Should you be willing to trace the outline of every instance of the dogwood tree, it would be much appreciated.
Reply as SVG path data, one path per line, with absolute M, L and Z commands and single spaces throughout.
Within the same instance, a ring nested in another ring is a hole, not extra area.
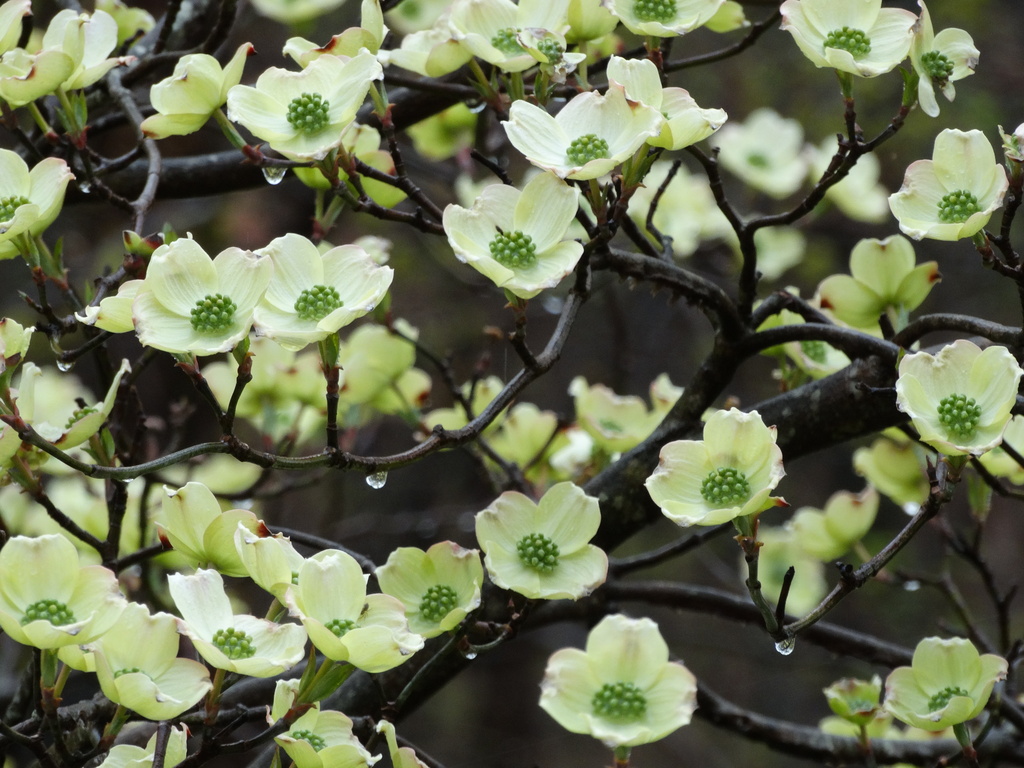
M 985 108 L 958 111 L 981 60 L 1012 68 L 1015 52 L 985 45 L 984 31 L 1019 29 L 1020 8 L 984 15 L 958 5 L 852 0 L 522 0 L 199 0 L 132 7 L 119 0 L 49 4 L 10 0 L 0 6 L 0 250 L 6 283 L 0 332 L 0 751 L 13 766 L 299 766 L 586 765 L 787 764 L 1022 765 L 1024 720 L 1015 677 L 1024 644 L 1017 606 L 1024 411 L 1020 403 L 1024 269 L 1014 222 L 1024 186 L 1024 127 L 1003 129 Z

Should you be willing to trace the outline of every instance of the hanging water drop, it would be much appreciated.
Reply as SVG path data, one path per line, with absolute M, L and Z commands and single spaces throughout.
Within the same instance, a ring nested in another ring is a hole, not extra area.
M 287 172 L 287 168 L 283 167 L 275 167 L 267 166 L 262 168 L 262 172 L 267 182 L 272 185 L 277 185 L 281 183 Z
M 366 476 L 366 482 L 372 489 L 382 489 L 386 483 L 388 475 L 386 471 L 378 471 Z
M 775 648 L 781 655 L 786 656 L 792 654 L 795 646 L 795 637 L 787 637 L 775 643 Z
M 478 655 L 477 651 L 472 650 L 461 652 L 461 654 L 465 659 L 470 660 L 474 660 Z
M 74 361 L 66 361 L 58 358 L 56 362 L 56 366 L 60 372 L 67 372 L 71 371 L 74 366 Z
M 903 585 L 903 589 L 908 592 L 915 592 L 919 590 L 921 586 L 920 581 L 912 579 L 905 581 Z

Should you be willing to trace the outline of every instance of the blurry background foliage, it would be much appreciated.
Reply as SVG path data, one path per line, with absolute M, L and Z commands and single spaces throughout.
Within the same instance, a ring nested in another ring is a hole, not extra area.
M 557 624 L 522 635 L 497 653 L 478 660 L 402 725 L 402 734 L 452 768 L 476 765 L 485 754 L 489 768 L 602 765 L 609 757 L 599 742 L 561 730 L 536 704 L 544 663 L 555 648 L 585 643 L 585 629 Z M 384 488 L 371 490 L 360 473 L 331 472 L 317 482 L 259 504 L 266 522 L 318 532 L 382 562 L 396 545 L 426 546 L 446 538 L 473 547 L 473 515 L 494 498 L 488 482 L 465 452 L 455 450 L 391 473 Z M 680 385 L 711 345 L 705 318 L 683 303 L 600 272 L 559 365 L 527 390 L 525 399 L 572 419 L 568 382 L 576 375 L 646 399 L 649 383 L 663 371 Z M 488 327 L 510 328 L 510 314 L 490 282 L 457 261 L 444 240 L 346 211 L 328 238 L 337 245 L 369 233 L 392 239 L 393 313 L 420 328 L 420 341 L 436 353 L 450 354 L 460 381 L 482 367 L 506 381 L 521 365 L 508 346 L 488 333 Z M 811 725 L 830 713 L 820 689 L 843 676 L 869 677 L 880 670 L 800 642 L 791 657 L 779 656 L 762 628 L 699 614 L 649 609 L 672 648 L 698 676 L 741 707 Z M 1024 3 L 1019 0 L 929 0 L 935 30 L 954 25 L 970 32 L 982 54 L 976 75 L 957 83 L 957 97 L 933 120 L 916 111 L 879 153 L 884 186 L 895 192 L 909 162 L 931 156 L 931 143 L 940 129 L 981 129 L 998 148 L 997 124 L 1011 130 L 1024 119 Z M 701 106 L 724 108 L 734 122 L 765 105 L 802 122 L 807 142 L 816 144 L 842 130 L 842 106 L 835 75 L 812 67 L 784 32 L 773 29 L 748 51 L 728 60 L 671 74 L 669 84 L 685 87 Z M 308 233 L 314 193 L 290 175 L 280 184 L 209 197 L 198 187 L 191 199 L 158 201 L 147 219 L 153 231 L 169 221 L 180 235 L 190 231 L 211 255 L 226 247 L 258 248 L 289 231 Z M 827 619 L 912 647 L 937 615 L 952 618 L 943 597 L 917 579 L 950 566 L 969 603 L 980 586 L 975 575 L 946 558 L 940 536 L 926 529 L 898 558 L 895 571 L 908 578 L 876 579 L 841 604 Z M 1013 284 L 984 271 L 969 243 L 915 242 L 917 261 L 938 260 L 943 279 L 919 311 L 961 312 L 1012 325 L 1020 322 Z M 772 283 L 762 282 L 761 295 L 791 284 L 810 297 L 822 277 L 847 270 L 850 249 L 861 237 L 886 237 L 899 231 L 893 217 L 873 226 L 852 221 L 825 205 L 798 224 L 809 240 L 803 262 Z M 807 764 L 723 733 L 697 716 L 691 725 L 637 752 L 636 762 L 648 768 Z M 70 188 L 66 208 L 47 238 L 64 237 L 65 258 L 77 275 L 98 274 L 120 263 L 123 214 Z M 246 8 L 223 50 L 251 40 L 258 53 L 246 64 L 246 84 L 268 66 L 290 66 L 279 52 L 286 38 L 297 32 L 318 43 L 359 21 L 359 3 L 353 0 L 294 33 Z M 851 454 L 862 441 L 786 463 L 787 476 L 777 490 L 795 506 L 821 506 L 834 490 L 864 487 L 850 466 Z M 742 592 L 738 547 L 726 535 L 686 558 L 643 574 Z M 418 157 L 402 136 L 409 173 L 441 206 L 454 201 L 454 183 L 463 168 L 484 180 L 489 174 L 466 157 L 440 164 Z M 899 107 L 901 80 L 896 73 L 856 83 L 858 121 L 868 136 L 878 133 Z M 192 387 L 183 374 L 155 364 L 139 380 L 146 408 L 165 419 L 176 418 Z M 1024 520 L 1018 509 L 991 517 L 987 542 L 994 571 L 1020 574 Z M 745 408 L 778 392 L 772 360 L 760 356 L 745 363 L 727 391 Z M 360 429 L 353 450 L 382 455 L 411 445 L 409 429 L 397 419 L 382 419 Z M 16 291 L 33 292 L 23 262 L 0 261 L 1 313 L 28 324 L 35 319 Z M 212 122 L 198 134 L 161 141 L 165 157 L 228 149 Z M 727 245 L 710 245 L 691 257 L 688 264 L 724 283 L 739 266 Z M 567 285 L 531 302 L 530 336 L 547 338 Z M 879 521 L 864 543 L 875 553 L 907 519 L 902 511 L 883 497 Z M 703 30 L 672 41 L 671 58 L 714 50 L 741 33 L 723 36 Z M 663 519 L 611 554 L 616 556 L 651 549 L 680 535 L 673 524 Z M 744 190 L 725 173 L 732 199 L 749 213 L 784 211 L 788 205 Z M 208 416 L 200 406 L 189 418 L 192 439 L 211 439 Z M 476 133 L 490 151 L 502 137 L 492 114 Z M 134 335 L 122 334 L 111 343 L 113 354 L 139 352 Z M 790 513 L 774 509 L 762 515 L 764 524 L 780 525 Z M 33 9 L 41 26 L 57 8 L 34 2 Z M 963 492 L 943 516 L 967 516 Z M 88 356 L 74 369 L 87 383 L 93 380 Z M 435 378 L 433 407 L 451 403 Z M 690 156 L 677 152 L 692 174 L 702 173 Z M 747 15 L 759 20 L 767 10 L 751 5 Z M 1018 610 L 1014 634 L 1024 632 L 1024 619 Z M 1015 503 L 995 497 L 995 511 Z M 886 5 L 919 10 L 907 0 Z M 140 4 L 158 15 L 161 3 Z

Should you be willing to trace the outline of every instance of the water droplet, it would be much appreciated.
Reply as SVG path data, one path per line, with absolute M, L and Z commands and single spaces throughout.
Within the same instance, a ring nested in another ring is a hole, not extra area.
M 921 587 L 921 583 L 917 580 L 910 579 L 904 582 L 903 589 L 908 592 L 913 592 L 918 591 Z
M 914 516 L 919 512 L 921 504 L 914 502 L 908 502 L 903 505 L 902 509 L 906 515 L 910 516 Z
M 74 366 L 74 361 L 65 361 L 58 358 L 56 362 L 57 369 L 63 372 L 67 372 L 71 371 Z
M 792 654 L 795 646 L 795 637 L 788 637 L 775 643 L 775 648 L 781 655 L 786 656 Z
M 81 192 L 88 195 L 91 191 L 91 184 L 87 181 L 83 181 L 78 184 L 78 187 Z
M 366 476 L 366 482 L 372 489 L 382 489 L 386 483 L 388 475 L 386 471 L 379 471 Z
M 474 660 L 478 655 L 477 651 L 471 650 L 466 651 L 462 651 L 461 653 L 464 658 L 468 660 Z
M 272 185 L 277 185 L 281 183 L 287 172 L 287 168 L 283 167 L 272 167 L 268 166 L 262 168 L 262 172 L 267 182 Z
M 487 103 L 483 99 L 478 101 L 471 101 L 467 103 L 467 105 L 471 113 L 476 114 L 482 113 L 487 107 Z

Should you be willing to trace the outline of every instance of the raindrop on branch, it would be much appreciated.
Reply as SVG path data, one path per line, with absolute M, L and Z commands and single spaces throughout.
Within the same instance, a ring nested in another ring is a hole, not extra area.
M 272 185 L 277 185 L 281 183 L 287 172 L 287 167 L 273 167 L 267 166 L 262 168 L 262 172 L 267 182 Z
M 781 655 L 786 656 L 792 654 L 795 646 L 795 637 L 788 637 L 775 643 L 775 648 Z
M 366 481 L 367 485 L 374 489 L 382 489 L 386 483 L 388 475 L 386 471 L 378 471 L 380 472 L 375 472 L 366 476 Z

